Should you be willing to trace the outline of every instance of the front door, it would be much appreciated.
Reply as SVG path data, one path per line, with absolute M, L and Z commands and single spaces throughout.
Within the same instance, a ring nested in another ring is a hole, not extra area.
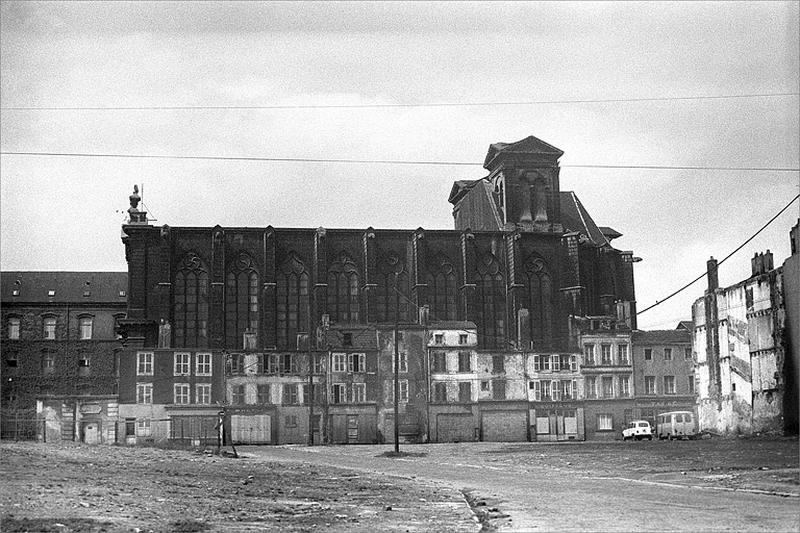
M 99 422 L 88 422 L 83 424 L 83 439 L 84 443 L 89 444 L 99 444 L 100 440 Z
M 358 415 L 347 415 L 347 443 L 358 443 Z

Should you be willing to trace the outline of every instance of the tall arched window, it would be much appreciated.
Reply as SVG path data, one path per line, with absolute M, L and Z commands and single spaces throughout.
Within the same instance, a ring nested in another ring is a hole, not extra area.
M 292 254 L 280 267 L 276 277 L 277 285 L 277 293 L 276 312 L 277 318 L 277 339 L 278 347 L 282 349 L 294 348 L 298 332 L 307 331 L 309 312 L 309 276 L 302 262 L 296 255 Z
M 477 269 L 476 290 L 478 309 L 478 316 L 479 338 L 483 347 L 504 347 L 506 314 L 505 307 L 505 288 L 500 263 L 492 253 L 488 253 L 479 260 Z
M 392 322 L 398 319 L 403 321 L 407 320 L 408 304 L 407 296 L 402 293 L 407 284 L 407 277 L 403 261 L 395 253 L 389 253 L 380 263 L 378 267 L 379 273 L 376 302 L 377 306 L 376 318 L 378 322 Z
M 229 264 L 226 277 L 226 293 L 225 300 L 226 322 L 226 345 L 232 347 L 239 347 L 243 345 L 243 335 L 246 330 L 257 334 L 259 323 L 258 292 L 258 275 L 251 257 L 246 252 L 240 252 L 238 256 Z
M 327 303 L 330 320 L 337 322 L 359 322 L 359 278 L 357 268 L 354 262 L 343 251 L 338 258 L 330 267 L 328 273 Z
M 174 342 L 176 347 L 206 347 L 208 343 L 208 335 L 207 331 L 209 310 L 208 298 L 209 290 L 209 283 L 208 272 L 200 257 L 191 251 L 184 256 L 175 275 L 174 282 L 173 316 L 174 320 Z
M 431 314 L 439 320 L 457 320 L 457 294 L 456 275 L 454 267 L 447 257 L 442 254 L 438 254 L 434 258 L 432 263 L 426 280 L 428 287 L 429 303 L 432 305 Z
M 527 290 L 525 294 L 527 300 L 525 304 L 529 310 L 529 322 L 531 337 L 535 347 L 549 348 L 552 341 L 552 316 L 553 312 L 552 303 L 552 282 L 546 262 L 538 256 L 531 256 L 524 264 L 526 279 Z

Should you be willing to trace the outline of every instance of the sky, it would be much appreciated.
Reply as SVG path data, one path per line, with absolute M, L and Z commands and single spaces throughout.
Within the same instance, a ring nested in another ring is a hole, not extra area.
M 120 232 L 134 183 L 143 188 L 143 202 L 155 225 L 208 226 L 453 229 L 452 206 L 446 201 L 454 180 L 484 178 L 481 165 L 491 142 L 512 142 L 533 135 L 562 150 L 561 188 L 574 191 L 599 226 L 610 226 L 624 235 L 612 244 L 643 259 L 635 265 L 637 306 L 643 310 L 703 273 L 709 257 L 723 258 L 758 230 L 800 192 L 800 174 L 796 171 L 675 170 L 587 168 L 569 165 L 800 168 L 800 2 L 622 3 L 565 2 L 499 3 L 24 2 L 4 1 L 0 5 L 0 105 L 0 243 L 0 270 L 127 270 Z M 788 233 L 800 215 L 798 201 L 719 269 L 720 285 L 729 286 L 750 276 L 750 257 L 769 248 L 778 267 L 790 254 Z M 28 152 L 456 162 L 474 162 L 475 166 L 453 165 L 150 159 L 17 155 L 6 152 Z M 707 285 L 704 280 L 639 316 L 641 329 L 670 329 L 691 316 L 691 306 Z M 782 96 L 644 101 L 640 99 L 767 94 Z M 238 106 L 285 106 L 278 109 L 229 109 Z M 318 107 L 399 104 L 395 107 Z M 217 109 L 162 109 L 205 106 Z

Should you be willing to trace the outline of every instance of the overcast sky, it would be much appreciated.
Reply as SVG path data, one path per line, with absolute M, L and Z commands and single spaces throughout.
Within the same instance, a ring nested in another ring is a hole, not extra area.
M 2 155 L 0 161 L 0 267 L 4 270 L 127 270 L 119 232 L 133 184 L 144 184 L 144 203 L 157 225 L 453 229 L 452 212 L 447 197 L 454 179 L 479 179 L 487 174 L 480 166 L 490 143 L 516 141 L 531 134 L 563 150 L 562 190 L 574 190 L 599 226 L 610 226 L 624 235 L 612 244 L 644 259 L 635 268 L 638 307 L 642 310 L 702 273 L 709 255 L 721 259 L 749 237 L 800 192 L 798 172 L 573 168 L 567 165 L 640 165 L 799 168 L 799 2 L 651 3 L 204 3 L 157 2 L 136 3 L 2 2 L 1 85 L 2 107 L 298 106 L 556 101 L 792 93 L 788 96 L 702 100 L 478 106 L 221 110 L 3 110 L 0 122 L 2 151 L 475 162 L 476 166 L 459 166 L 81 158 Z M 789 254 L 788 232 L 800 213 L 797 201 L 779 219 L 720 268 L 720 283 L 728 286 L 749 276 L 752 254 L 771 248 L 778 266 Z M 691 303 L 703 294 L 705 280 L 639 317 L 642 329 L 670 329 L 691 315 Z

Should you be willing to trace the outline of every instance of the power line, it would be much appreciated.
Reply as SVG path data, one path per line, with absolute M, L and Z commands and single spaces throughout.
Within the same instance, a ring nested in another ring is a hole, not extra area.
M 10 106 L 0 108 L 0 110 L 17 111 L 144 111 L 177 110 L 183 111 L 206 110 L 280 110 L 303 109 L 346 109 L 369 108 L 409 108 L 432 107 L 476 107 L 563 104 L 592 104 L 638 102 L 713 100 L 799 96 L 797 92 L 785 93 L 757 93 L 726 95 L 677 96 L 667 97 L 621 98 L 593 99 L 567 99 L 516 101 L 478 102 L 433 102 L 411 103 L 359 104 L 294 104 L 272 105 L 222 105 L 214 106 L 192 105 L 142 106 Z
M 482 166 L 482 163 L 461 161 L 392 160 L 376 159 L 355 159 L 266 157 L 246 156 L 218 156 L 138 154 L 101 153 L 56 152 L 2 151 L 0 155 L 59 157 L 110 158 L 118 158 L 176 160 L 203 160 L 226 161 L 317 163 L 362 164 L 424 165 L 447 166 Z M 656 170 L 699 170 L 758 172 L 800 172 L 800 168 L 782 167 L 734 167 L 712 166 L 681 166 L 659 165 L 603 165 L 581 164 L 563 164 L 560 168 L 588 168 L 611 169 Z
M 729 258 L 741 249 L 758 235 L 775 220 L 799 198 L 800 198 L 800 194 L 798 194 L 785 206 L 765 224 L 755 233 L 725 257 L 717 263 L 717 268 L 725 262 Z M 637 312 L 637 316 L 663 303 L 674 296 L 678 294 L 701 279 L 708 273 L 706 271 L 699 276 L 663 299 L 648 307 L 641 311 Z

